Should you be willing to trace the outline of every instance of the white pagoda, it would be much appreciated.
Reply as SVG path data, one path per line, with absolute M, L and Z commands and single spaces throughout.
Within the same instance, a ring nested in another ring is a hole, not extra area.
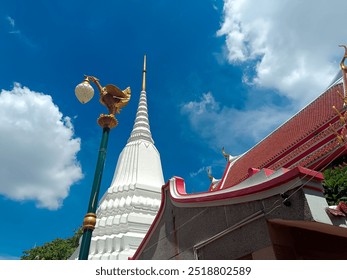
M 132 257 L 148 230 L 158 212 L 161 200 L 161 188 L 164 184 L 160 155 L 154 144 L 150 129 L 148 115 L 146 92 L 146 55 L 144 59 L 142 90 L 133 129 L 126 145 L 123 149 L 119 157 L 113 179 L 111 185 L 101 199 L 96 213 L 97 220 L 90 246 L 89 257 L 90 260 L 124 260 Z M 79 248 L 78 248 L 71 258 L 78 256 Z

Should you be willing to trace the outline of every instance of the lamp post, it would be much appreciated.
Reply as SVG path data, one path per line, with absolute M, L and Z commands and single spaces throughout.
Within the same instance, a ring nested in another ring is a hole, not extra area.
M 106 106 L 109 112 L 108 114 L 101 114 L 97 121 L 102 128 L 102 136 L 94 177 L 87 213 L 84 218 L 83 223 L 83 234 L 80 247 L 79 258 L 81 260 L 87 260 L 88 258 L 92 234 L 96 224 L 96 212 L 100 187 L 106 155 L 107 146 L 109 133 L 111 129 L 117 126 L 118 122 L 115 117 L 115 113 L 120 113 L 121 108 L 127 105 L 131 96 L 131 91 L 129 87 L 122 91 L 117 87 L 110 84 L 102 87 L 98 79 L 92 76 L 86 76 L 83 82 L 76 86 L 75 91 L 76 96 L 79 101 L 84 104 L 90 101 L 94 94 L 94 90 L 90 83 L 94 83 L 97 87 L 100 93 L 100 103 Z

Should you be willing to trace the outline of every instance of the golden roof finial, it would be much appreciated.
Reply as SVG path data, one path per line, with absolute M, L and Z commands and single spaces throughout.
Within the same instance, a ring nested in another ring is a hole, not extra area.
M 345 142 L 345 138 L 342 134 L 338 133 L 334 127 L 330 124 L 329 125 L 329 126 L 331 130 L 335 135 L 337 139 L 340 144 L 344 144 Z
M 333 110 L 335 110 L 335 112 L 336 112 L 340 119 L 341 124 L 344 125 L 346 124 L 346 120 L 345 118 L 341 113 L 336 107 L 337 106 L 332 106 Z
M 344 62 L 347 57 L 347 49 L 346 45 L 339 45 L 339 47 L 343 47 L 345 49 L 345 53 L 340 63 L 340 66 L 342 70 L 346 70 L 347 68 L 347 67 L 344 63 Z
M 208 177 L 210 180 L 212 182 L 214 178 L 211 174 L 211 167 L 208 167 L 207 169 L 207 173 Z
M 230 154 L 226 153 L 224 147 L 222 149 L 222 153 L 226 160 L 229 160 Z
M 340 67 L 342 72 L 343 79 L 344 93 L 344 106 L 347 106 L 345 98 L 347 98 L 347 65 L 345 65 L 345 61 L 347 57 L 347 46 L 345 45 L 339 45 L 339 47 L 343 47 L 345 51 L 344 55 L 340 63 Z
M 143 74 L 142 87 L 142 91 L 146 91 L 146 55 L 144 55 L 144 59 L 143 70 Z

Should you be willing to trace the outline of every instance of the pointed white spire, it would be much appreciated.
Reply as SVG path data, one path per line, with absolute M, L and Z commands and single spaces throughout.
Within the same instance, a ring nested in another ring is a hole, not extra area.
M 135 121 L 130 137 L 128 140 L 128 143 L 131 142 L 138 140 L 144 140 L 154 144 L 154 142 L 151 134 L 148 116 L 147 100 L 146 91 L 146 54 L 144 57 L 143 74 L 142 85 L 142 89 L 141 93 Z
M 134 254 L 149 228 L 155 217 L 159 208 L 161 199 L 161 188 L 164 184 L 164 180 L 159 152 L 154 145 L 149 125 L 146 94 L 146 55 L 144 61 L 142 87 L 137 113 L 132 132 L 126 145 L 119 156 L 112 183 L 102 198 L 97 211 L 97 223 L 94 231 L 89 254 L 89 259 L 126 259 Z

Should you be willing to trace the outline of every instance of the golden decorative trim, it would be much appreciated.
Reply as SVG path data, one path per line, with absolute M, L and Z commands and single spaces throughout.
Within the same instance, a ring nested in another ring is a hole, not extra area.
M 96 214 L 94 213 L 87 213 L 84 218 L 83 223 L 83 230 L 88 229 L 93 230 L 95 229 L 96 221 Z
M 339 45 L 339 47 L 343 47 L 345 51 L 344 55 L 340 63 L 340 67 L 342 72 L 343 79 L 344 91 L 343 100 L 344 98 L 344 106 L 346 106 L 347 90 L 347 66 L 345 65 L 345 61 L 347 57 L 347 47 L 344 45 Z
M 347 104 L 347 97 L 343 96 L 337 89 L 337 92 L 340 97 L 344 103 L 345 104 Z
M 344 144 L 345 140 L 345 139 L 344 135 L 337 132 L 334 127 L 330 124 L 329 125 L 331 130 L 335 135 L 337 139 L 340 144 Z
M 100 84 L 99 79 L 93 76 L 84 75 L 85 77 L 84 81 L 82 82 L 86 82 L 88 83 L 92 82 L 96 85 L 98 89 L 100 94 L 100 98 L 99 100 L 102 105 L 106 106 L 109 112 L 107 113 L 115 115 L 116 113 L 120 113 L 121 108 L 127 105 L 130 99 L 131 95 L 131 91 L 130 87 L 127 88 L 123 90 L 121 90 L 116 86 L 111 84 L 107 85 L 104 87 Z
M 344 45 L 339 45 L 339 47 L 343 47 L 345 50 L 344 56 L 343 57 L 340 63 L 340 66 L 342 70 L 346 70 L 347 68 L 347 67 L 344 63 L 346 58 L 347 58 L 347 47 Z
M 97 121 L 99 125 L 103 128 L 109 128 L 111 129 L 117 126 L 118 122 L 116 118 L 115 118 L 113 114 L 101 114 Z
M 332 106 L 333 109 L 339 117 L 341 124 L 344 125 L 346 124 L 346 112 L 343 116 L 341 113 L 336 107 L 337 106 Z

